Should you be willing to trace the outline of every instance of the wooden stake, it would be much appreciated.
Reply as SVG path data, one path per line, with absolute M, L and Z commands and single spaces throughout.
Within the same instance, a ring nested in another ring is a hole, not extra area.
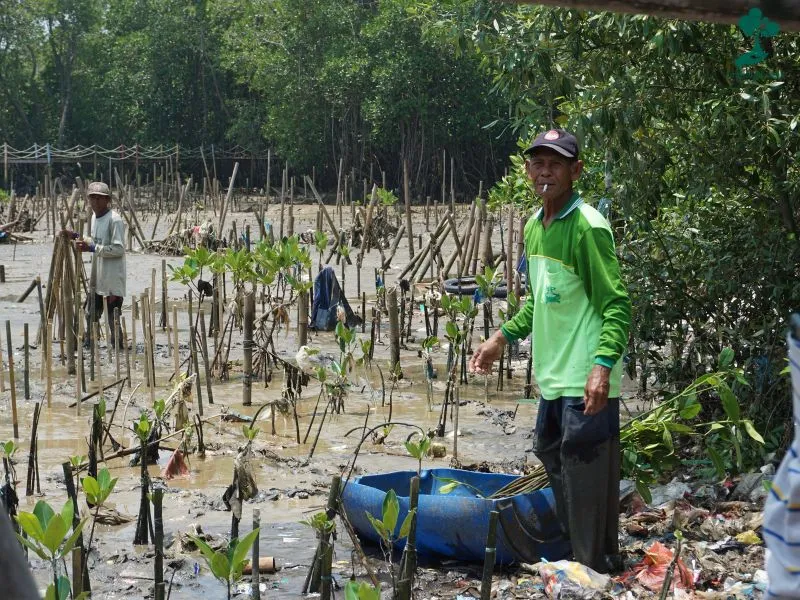
M 196 341 L 196 328 L 192 325 L 190 328 L 190 351 L 193 368 L 195 375 L 196 392 L 198 404 L 198 413 L 202 418 L 203 414 L 202 388 L 199 375 L 199 365 L 197 356 Z
M 19 439 L 16 394 L 13 358 L 13 352 L 10 321 L 6 319 L 6 333 L 8 354 L 9 385 L 11 394 L 12 416 L 13 435 L 15 439 Z
M 132 386 L 131 379 L 131 369 L 130 356 L 128 346 L 128 339 L 126 323 L 124 317 L 121 317 L 122 336 L 122 341 L 124 350 L 126 366 L 126 373 L 127 385 L 129 388 Z
M 481 600 L 489 600 L 491 597 L 492 579 L 496 557 L 496 532 L 499 515 L 499 511 L 491 511 L 489 517 L 489 526 L 485 550 L 485 557 L 481 585 Z
M 252 403 L 251 395 L 252 391 L 252 365 L 253 343 L 253 331 L 255 315 L 255 294 L 251 292 L 245 295 L 244 304 L 244 332 L 243 347 L 244 359 L 243 366 L 244 370 L 243 377 L 243 406 L 250 406 Z
M 177 306 L 173 304 L 172 309 L 172 343 L 171 345 L 173 349 L 172 353 L 173 359 L 173 364 L 174 368 L 173 372 L 176 378 L 180 368 L 179 353 L 178 324 Z
M 255 600 L 260 600 L 260 558 L 259 553 L 260 551 L 259 536 L 256 536 L 252 548 L 252 559 L 251 563 L 252 567 L 251 586 L 251 597 Z M 260 510 L 257 508 L 253 510 L 253 529 L 254 531 L 260 528 Z
M 29 326 L 27 322 L 24 325 L 24 369 L 23 373 L 24 383 L 24 398 L 27 400 L 31 398 L 30 390 L 29 361 Z
M 403 180 L 404 194 L 405 212 L 406 232 L 409 242 L 409 259 L 414 259 L 414 251 L 412 227 L 411 202 L 409 184 L 409 177 L 407 160 L 403 160 Z
M 390 355 L 391 375 L 398 374 L 398 379 L 402 377 L 402 372 L 400 366 L 400 335 L 398 306 L 397 289 L 395 285 L 386 289 L 386 300 L 389 317 L 390 349 Z
M 207 391 L 207 395 L 209 404 L 214 404 L 213 398 L 212 383 L 210 373 L 210 367 L 205 323 L 204 312 L 201 308 L 198 315 L 201 331 L 201 348 L 204 365 L 204 372 Z
M 153 514 L 154 536 L 155 555 L 154 564 L 154 600 L 165 600 L 165 584 L 163 576 L 164 542 L 163 519 L 162 506 L 163 508 L 163 489 L 158 488 L 153 491 L 152 497 L 153 499 Z M 140 459 L 146 462 L 146 451 Z

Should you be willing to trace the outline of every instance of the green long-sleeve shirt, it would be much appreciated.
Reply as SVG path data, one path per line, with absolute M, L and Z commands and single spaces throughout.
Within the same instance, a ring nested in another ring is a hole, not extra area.
M 542 209 L 525 225 L 524 238 L 528 269 L 528 296 L 523 308 L 500 329 L 507 340 L 512 341 L 531 335 L 535 376 L 544 399 L 552 400 L 564 396 L 582 396 L 589 372 L 594 364 L 601 364 L 613 369 L 610 376 L 610 397 L 618 397 L 622 374 L 620 358 L 626 347 L 631 315 L 631 304 L 625 287 L 621 280 L 611 229 L 606 219 L 575 194 L 545 230 Z

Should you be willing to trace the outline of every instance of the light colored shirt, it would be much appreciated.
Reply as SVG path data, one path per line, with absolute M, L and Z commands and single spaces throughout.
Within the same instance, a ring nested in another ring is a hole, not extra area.
M 545 230 L 543 223 L 543 209 L 529 220 L 523 233 L 528 266 L 528 295 L 526 303 L 516 315 L 502 326 L 501 331 L 509 342 L 531 335 L 535 378 L 544 400 L 553 400 L 563 397 L 582 397 L 588 376 L 595 363 L 611 368 L 609 397 L 619 397 L 622 372 L 621 354 L 626 350 L 631 313 L 631 303 L 621 278 L 610 225 L 601 214 L 575 194 Z
M 793 599 L 800 598 L 800 342 L 789 335 L 788 340 L 788 351 L 792 384 L 792 392 L 794 427 L 794 438 L 772 482 L 765 508 L 763 532 L 768 551 L 766 564 L 769 579 L 768 598 Z
M 111 295 L 124 297 L 126 293 L 126 281 L 125 240 L 126 226 L 121 216 L 115 210 L 108 210 L 104 215 L 98 218 L 93 214 L 91 229 L 92 239 L 95 246 L 94 255 L 96 273 L 95 292 L 103 297 Z

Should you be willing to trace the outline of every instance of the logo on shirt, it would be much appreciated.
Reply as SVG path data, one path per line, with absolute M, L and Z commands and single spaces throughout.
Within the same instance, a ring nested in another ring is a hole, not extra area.
M 545 294 L 545 304 L 556 303 L 560 303 L 560 294 L 556 290 L 555 286 L 547 286 Z

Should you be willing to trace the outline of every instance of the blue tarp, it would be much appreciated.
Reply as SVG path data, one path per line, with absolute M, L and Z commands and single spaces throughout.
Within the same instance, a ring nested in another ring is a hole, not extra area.
M 361 319 L 352 310 L 342 290 L 332 267 L 326 265 L 317 276 L 314 283 L 314 293 L 311 317 L 311 328 L 322 331 L 331 331 L 335 329 L 337 321 L 337 307 L 341 305 L 345 312 L 347 327 L 354 327 L 362 323 Z

